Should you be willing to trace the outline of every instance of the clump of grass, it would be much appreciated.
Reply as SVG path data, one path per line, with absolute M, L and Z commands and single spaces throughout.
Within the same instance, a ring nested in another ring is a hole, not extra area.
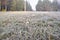
M 6 38 L 11 36 L 15 33 L 11 32 L 9 33 L 7 33 L 3 35 L 0 35 L 0 39 L 3 40 L 1 39 L 6 39 Z
M 60 27 L 60 23 L 58 22 L 53 23 Z
M 54 40 L 54 37 L 52 35 L 48 35 L 50 36 L 50 40 Z
M 40 22 L 39 23 L 38 21 L 37 26 L 42 26 L 45 27 L 43 26 L 47 27 L 48 26 L 47 22 L 43 21 Z
M 54 27 L 56 25 L 50 24 L 49 25 L 50 27 Z
M 54 19 L 49 19 L 46 21 L 54 21 Z
M 6 27 L 4 26 L 9 25 L 7 24 L 12 22 L 9 21 L 9 19 L 1 21 L 0 22 L 0 27 Z
M 60 27 L 60 23 L 56 24 Z
M 45 23 L 45 21 L 42 21 L 42 23 Z
M 41 21 L 36 21 L 38 22 L 31 24 L 33 25 L 41 27 L 47 27 L 48 26 L 47 22 L 43 20 L 44 21 L 39 20 Z

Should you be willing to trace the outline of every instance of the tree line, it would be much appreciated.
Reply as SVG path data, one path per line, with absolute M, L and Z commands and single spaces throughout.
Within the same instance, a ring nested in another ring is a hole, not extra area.
M 35 8 L 36 8 L 36 11 L 60 11 L 60 4 L 59 5 L 57 0 L 55 0 L 52 2 L 48 0 L 43 0 L 42 2 L 41 0 L 38 0 L 38 2 Z M 29 8 L 28 9 L 32 9 L 33 10 L 32 7 Z M 28 11 L 31 11 L 31 10 L 28 10 Z M 31 5 L 30 5 L 31 6 Z
M 36 11 L 58 11 L 59 7 L 58 9 L 58 4 L 57 0 L 55 0 L 52 2 L 51 2 L 48 0 L 42 0 L 44 1 L 39 0 L 36 6 Z
M 5 9 L 7 11 L 25 11 L 23 10 L 28 11 L 33 11 L 33 10 L 29 2 L 26 1 L 26 2 L 23 0 L 0 0 L 0 11 L 1 11 Z M 48 0 L 42 0 L 44 1 L 38 0 L 38 2 L 35 8 L 36 8 L 36 11 L 60 11 L 60 4 L 58 4 L 57 0 L 55 0 L 52 2 L 51 2 Z M 26 9 L 25 7 L 26 5 Z
M 6 11 L 23 11 L 24 9 L 24 0 L 0 0 L 0 10 L 1 12 L 4 8 Z M 4 3 L 4 4 L 3 5 L 3 3 Z

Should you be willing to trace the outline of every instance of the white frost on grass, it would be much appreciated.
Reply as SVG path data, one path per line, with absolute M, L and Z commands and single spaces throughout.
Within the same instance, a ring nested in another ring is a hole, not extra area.
M 19 40 L 21 39 L 21 40 L 24 40 L 24 39 L 27 40 L 28 39 L 28 40 L 33 40 L 33 39 L 36 39 L 36 40 L 42 37 L 44 37 L 41 39 L 46 40 L 49 36 L 48 35 L 52 35 L 54 40 L 57 39 L 60 40 L 59 38 L 56 38 L 59 37 L 60 34 L 60 16 L 57 13 L 47 13 L 46 14 L 42 12 L 41 14 L 40 13 L 29 13 L 29 14 L 13 14 L 12 13 L 11 14 L 9 13 L 9 14 L 3 14 L 2 16 L 0 16 L 0 18 L 1 20 L 0 20 L 0 27 L 2 27 L 4 29 L 4 33 L 2 33 L 3 34 L 1 38 L 1 35 L 0 35 L 0 38 L 2 40 L 2 39 L 7 40 L 7 38 L 15 40 L 14 39 L 16 40 L 17 39 Z M 59 18 L 59 21 L 58 18 Z M 3 15 L 5 15 L 3 16 Z M 45 19 L 45 18 L 47 18 Z M 4 36 L 4 35 L 6 35 Z M 12 35 L 14 35 L 12 36 Z M 38 36 L 38 35 L 40 35 Z M 39 36 L 41 36 L 39 37 Z M 46 37 L 47 36 L 47 37 Z M 16 38 L 15 38 L 16 37 Z M 38 37 L 38 38 L 37 38 Z

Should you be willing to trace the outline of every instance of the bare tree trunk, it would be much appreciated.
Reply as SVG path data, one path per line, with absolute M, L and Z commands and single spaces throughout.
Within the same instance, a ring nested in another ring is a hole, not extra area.
M 6 11 L 7 7 L 6 4 L 7 4 L 7 0 L 1 0 L 1 11 Z

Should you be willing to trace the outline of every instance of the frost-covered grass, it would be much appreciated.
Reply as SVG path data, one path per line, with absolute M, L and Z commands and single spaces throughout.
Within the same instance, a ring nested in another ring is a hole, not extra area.
M 40 13 L 28 13 L 28 11 L 25 15 L 24 13 L 19 13 L 15 12 L 17 13 L 15 14 L 11 12 L 12 13 L 6 13 L 0 14 L 0 40 L 60 40 L 60 17 L 59 13 L 42 13 L 44 12 Z

